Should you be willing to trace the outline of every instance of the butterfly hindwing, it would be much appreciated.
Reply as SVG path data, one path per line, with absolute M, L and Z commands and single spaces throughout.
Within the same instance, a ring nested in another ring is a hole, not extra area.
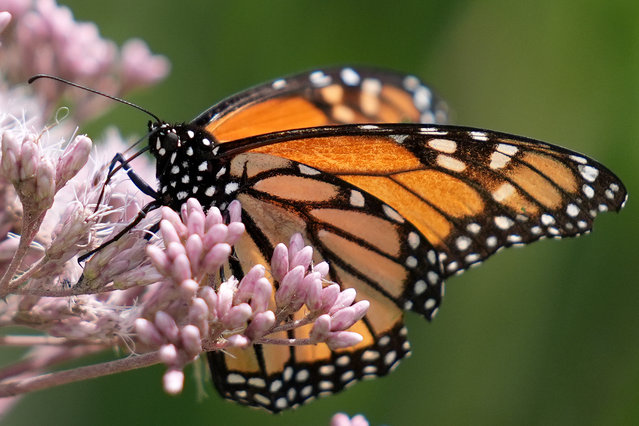
M 414 76 L 391 71 L 362 67 L 337 67 L 313 71 L 275 80 L 244 91 L 218 103 L 195 119 L 192 124 L 203 127 L 221 143 L 250 136 L 291 129 L 338 124 L 382 122 L 431 122 L 444 123 L 446 119 L 446 106 L 430 89 Z
M 440 268 L 434 249 L 412 224 L 401 217 L 397 212 L 377 198 L 339 178 L 297 162 L 257 153 L 235 155 L 229 171 L 240 180 L 236 197 L 242 204 L 248 235 L 255 242 L 253 252 L 258 246 L 267 256 L 276 243 L 289 240 L 292 235 L 299 232 L 316 251 L 315 263 L 325 260 L 332 266 L 331 279 L 346 287 L 355 287 L 360 297 L 374 301 L 372 310 L 383 307 L 388 311 L 398 307 L 397 316 L 413 302 L 416 311 L 430 318 L 439 303 L 440 295 L 438 273 Z M 412 294 L 414 283 L 430 275 L 430 288 Z M 384 317 L 381 313 L 373 313 L 373 317 Z M 433 306 L 424 310 L 424 304 Z
M 235 258 L 250 262 L 244 267 L 236 262 L 232 272 L 236 275 L 255 261 L 264 262 L 276 243 L 288 240 L 293 233 L 300 232 L 315 251 L 314 263 L 326 260 L 332 266 L 329 278 L 345 288 L 355 288 L 359 297 L 372 303 L 365 318 L 350 329 L 364 336 L 363 342 L 352 348 L 331 352 L 325 344 L 297 347 L 260 346 L 247 350 L 236 350 L 230 354 L 209 354 L 214 380 L 219 391 L 228 398 L 276 411 L 309 401 L 314 397 L 337 392 L 346 386 L 364 378 L 382 376 L 392 370 L 410 352 L 402 321 L 404 309 L 412 309 L 430 318 L 438 308 L 442 290 L 436 253 L 411 224 L 401 219 L 390 207 L 336 177 L 319 172 L 299 163 L 263 154 L 252 153 L 235 156 L 230 165 L 231 175 L 240 181 L 235 197 L 242 203 L 247 234 L 236 246 Z M 306 338 L 309 328 L 287 337 Z M 277 391 L 267 392 L 272 387 Z

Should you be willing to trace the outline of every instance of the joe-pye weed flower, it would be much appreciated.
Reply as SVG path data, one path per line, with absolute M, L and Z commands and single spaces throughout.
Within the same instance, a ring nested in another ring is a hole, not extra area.
M 219 273 L 244 231 L 239 202 L 232 202 L 225 212 L 201 206 L 195 199 L 189 199 L 178 213 L 166 207 L 147 215 L 139 225 L 113 242 L 112 237 L 125 228 L 149 200 L 120 172 L 107 182 L 105 169 L 114 153 L 124 151 L 127 144 L 111 129 L 100 154 L 88 136 L 76 134 L 79 125 L 103 111 L 103 100 L 52 82 L 25 87 L 22 83 L 32 74 L 46 72 L 116 95 L 160 81 L 168 73 L 168 61 L 151 53 L 139 39 L 127 42 L 121 50 L 112 42 L 101 38 L 94 24 L 75 22 L 70 11 L 50 0 L 35 1 L 0 1 L 0 29 L 3 33 L 0 54 L 0 323 L 4 328 L 20 326 L 41 331 L 41 335 L 5 335 L 0 338 L 2 345 L 29 347 L 23 359 L 0 370 L 0 397 L 6 397 L 99 376 L 160 363 L 167 365 L 163 380 L 164 391 L 174 394 L 183 390 L 184 368 L 203 352 L 257 344 L 308 345 L 325 342 L 332 350 L 358 344 L 363 337 L 347 330 L 368 310 L 368 301 L 355 302 L 355 291 L 327 281 L 328 264 L 312 264 L 313 252 L 299 235 L 275 247 L 268 272 L 264 265 L 255 265 L 239 280 L 232 276 L 222 281 Z M 131 355 L 113 361 L 47 374 L 55 364 L 116 347 Z M 135 164 L 136 172 L 152 183 L 153 167 L 141 158 Z M 283 332 L 310 325 L 311 331 L 307 338 L 282 338 Z M 109 241 L 81 266 L 77 258 Z M 55 110 L 64 98 L 69 108 Z M 159 232 L 144 231 L 159 222 Z M 5 398 L 0 409 L 10 405 Z

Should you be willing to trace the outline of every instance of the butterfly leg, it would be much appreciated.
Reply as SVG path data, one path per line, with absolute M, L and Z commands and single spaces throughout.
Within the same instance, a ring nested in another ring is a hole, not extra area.
M 137 188 L 145 194 L 155 199 L 159 199 L 159 193 L 152 187 L 143 179 L 131 168 L 129 164 L 129 160 L 125 159 L 121 153 L 117 153 L 112 160 L 109 169 L 109 176 L 111 176 L 116 164 L 120 163 L 122 168 L 126 172 L 128 177 Z
M 98 247 L 86 253 L 78 258 L 78 263 L 82 262 L 95 253 L 100 250 L 114 242 L 118 240 L 136 226 L 140 222 L 145 218 L 147 213 L 162 206 L 158 201 L 152 201 L 143 207 L 139 212 L 135 219 L 130 223 L 115 236 L 102 244 Z

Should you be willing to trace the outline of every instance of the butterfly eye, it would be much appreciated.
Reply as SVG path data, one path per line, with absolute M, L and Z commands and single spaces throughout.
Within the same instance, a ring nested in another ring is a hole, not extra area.
M 162 145 L 166 150 L 170 152 L 174 150 L 179 146 L 179 142 L 180 140 L 177 134 L 172 132 L 168 132 L 170 133 L 163 134 L 162 137 Z

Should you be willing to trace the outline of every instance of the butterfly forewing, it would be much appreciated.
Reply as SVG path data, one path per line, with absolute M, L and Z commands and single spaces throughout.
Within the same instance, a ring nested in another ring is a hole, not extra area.
M 203 127 L 220 142 L 224 142 L 261 134 L 285 130 L 337 124 L 391 122 L 427 122 L 446 123 L 446 105 L 426 86 L 414 76 L 388 71 L 365 68 L 340 67 L 313 71 L 275 80 L 240 93 L 221 102 L 199 116 L 191 123 Z
M 601 211 L 619 209 L 625 199 L 625 190 L 618 178 L 596 161 L 570 151 L 524 138 L 488 131 L 447 126 L 393 125 L 365 125 L 294 131 L 265 136 L 271 143 L 263 145 L 261 136 L 249 143 L 238 141 L 239 146 L 257 146 L 249 152 L 264 153 L 290 159 L 337 177 L 382 201 L 387 217 L 400 216 L 416 227 L 422 237 L 436 249 L 445 274 L 450 275 L 484 259 L 502 247 L 530 242 L 545 237 L 561 237 L 578 235 L 590 230 L 593 218 Z

